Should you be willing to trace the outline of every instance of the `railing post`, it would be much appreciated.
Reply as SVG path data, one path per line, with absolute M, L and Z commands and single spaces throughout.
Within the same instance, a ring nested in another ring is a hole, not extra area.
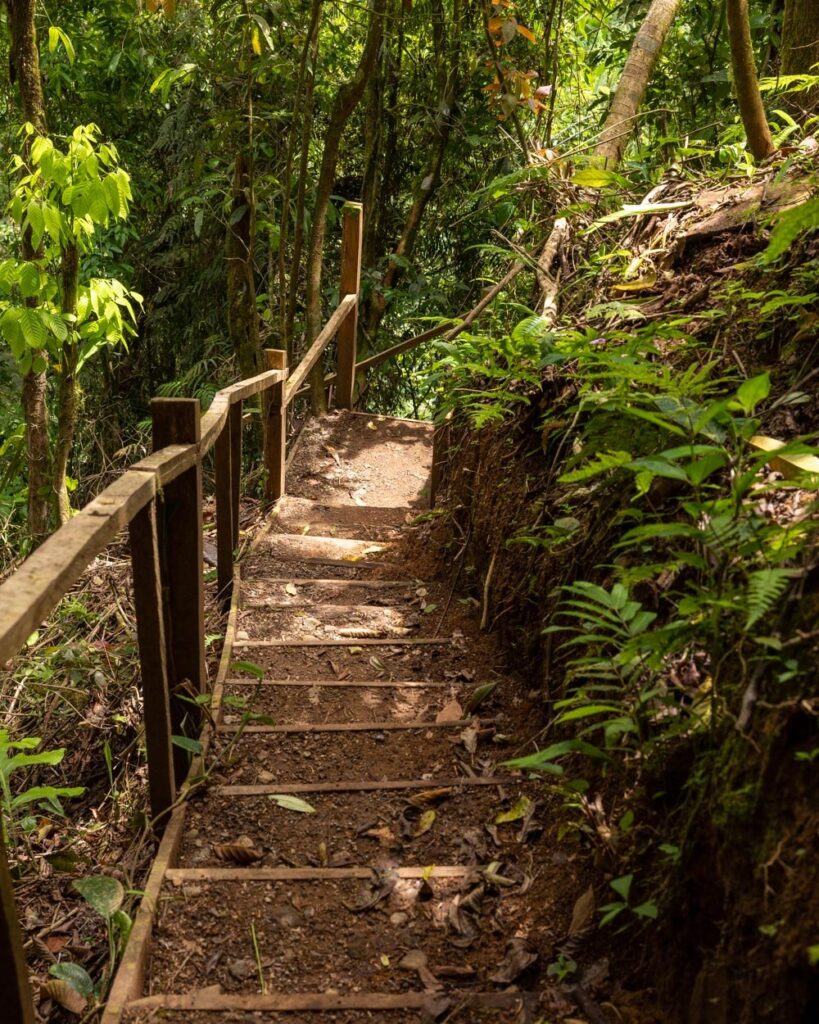
M 135 609 L 136 613 L 148 770 L 151 818 L 162 819 L 175 800 L 176 791 L 172 734 L 165 620 L 165 601 L 157 526 L 155 499 L 137 513 L 129 525 L 129 529 Z M 157 830 L 161 831 L 165 823 L 164 819 Z
M 35 1018 L 21 931 L 18 920 L 12 883 L 7 861 L 2 832 L 3 825 L 0 820 L 0 992 L 3 1004 L 2 1019 L 10 1024 L 34 1024 Z
M 233 524 L 233 481 L 232 466 L 233 448 L 231 435 L 233 427 L 233 421 L 229 410 L 224 426 L 216 440 L 215 447 L 215 490 L 217 541 L 217 585 L 218 601 L 223 612 L 229 608 L 231 602 L 233 578 L 234 529 Z
M 232 546 L 234 551 L 239 547 L 242 456 L 243 426 L 243 401 L 236 401 L 230 408 L 229 416 L 230 426 L 231 456 L 231 502 Z
M 359 297 L 362 249 L 363 208 L 361 204 L 348 202 L 343 209 L 343 226 L 341 256 L 341 271 L 339 299 L 351 294 Z M 337 338 L 337 362 L 336 403 L 339 408 L 351 409 L 354 401 L 357 349 L 358 301 L 339 327 Z
M 167 588 L 166 603 L 167 615 L 166 624 L 167 661 L 171 691 L 171 718 L 174 735 L 183 734 L 182 724 L 186 718 L 193 722 L 193 731 L 198 731 L 201 719 L 190 699 L 206 691 L 206 668 L 204 646 L 204 612 L 201 460 L 197 458 L 195 464 L 166 486 L 158 506 L 157 528 L 163 567 L 163 586 Z M 172 444 L 198 444 L 200 437 L 200 407 L 198 399 L 152 399 L 153 433 L 153 449 L 158 450 Z M 185 751 L 177 747 L 174 752 L 177 778 L 184 778 L 189 760 Z M 179 699 L 186 692 L 189 700 Z
M 265 349 L 266 370 L 283 370 L 283 380 L 271 386 L 265 393 L 266 399 L 262 404 L 265 411 L 264 450 L 264 459 L 266 471 L 265 496 L 267 502 L 273 502 L 285 494 L 286 436 L 286 408 L 287 351 L 278 349 Z

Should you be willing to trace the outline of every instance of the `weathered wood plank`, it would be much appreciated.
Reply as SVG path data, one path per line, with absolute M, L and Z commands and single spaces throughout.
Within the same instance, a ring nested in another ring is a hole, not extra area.
M 320 723 L 300 722 L 284 725 L 255 725 L 223 724 L 218 727 L 219 733 L 290 734 L 362 732 L 367 731 L 423 731 L 433 729 L 463 729 L 473 723 L 471 718 L 441 722 L 424 720 L 347 722 L 324 722 Z M 481 725 L 491 724 L 495 719 L 483 719 Z
M 303 881 L 329 881 L 351 879 L 372 879 L 384 868 L 361 866 L 335 868 L 329 867 L 323 868 L 297 867 L 251 868 L 231 867 L 175 868 L 168 871 L 166 877 L 168 882 L 179 883 L 198 881 L 211 882 L 237 881 L 250 882 Z M 427 866 L 406 866 L 389 869 L 389 873 L 402 879 L 449 879 L 466 877 L 480 870 L 476 865 L 431 865 Z
M 348 295 L 342 298 L 338 306 L 296 368 L 292 373 L 287 385 L 285 401 L 288 405 L 296 393 L 307 378 L 311 370 L 327 346 L 334 337 L 340 325 L 347 316 L 357 308 L 357 295 Z
M 230 678 L 226 680 L 226 685 L 239 686 L 265 687 L 270 686 L 278 687 L 361 688 L 390 688 L 394 689 L 411 688 L 446 688 L 465 684 L 456 682 L 431 682 L 419 680 L 405 681 L 374 680 L 370 681 L 328 680 L 266 680 Z
M 266 349 L 265 356 L 269 368 L 278 368 L 285 376 L 266 395 L 265 409 L 264 458 L 266 472 L 265 485 L 265 498 L 267 502 L 277 501 L 285 492 L 286 480 L 287 402 L 286 398 L 287 354 L 286 350 Z
M 238 401 L 231 406 L 229 418 L 230 422 L 231 456 L 231 512 L 232 534 L 232 546 L 235 551 L 239 544 L 240 522 L 241 486 L 243 435 L 244 418 L 242 402 Z
M 357 301 L 339 325 L 337 336 L 337 372 L 336 405 L 340 408 L 352 409 L 354 401 L 357 351 L 358 301 L 360 285 L 363 233 L 363 209 L 361 204 L 349 202 L 343 208 L 340 290 L 341 298 L 352 295 Z
M 226 395 L 232 404 L 242 401 L 268 389 L 283 379 L 278 368 L 268 369 L 257 375 L 222 389 L 218 394 Z
M 215 493 L 217 540 L 217 581 L 218 599 L 223 613 L 229 609 L 232 595 L 233 575 L 234 530 L 233 521 L 233 484 L 232 463 L 233 447 L 232 440 L 233 418 L 226 414 L 224 427 L 216 440 L 214 469 L 215 475 Z
M 156 503 L 152 502 L 135 516 L 129 527 L 133 583 L 143 699 L 151 813 L 153 819 L 161 819 L 173 804 L 176 794 L 170 703 L 170 689 L 167 662 L 167 643 L 165 629 L 164 597 L 156 520 Z
M 383 1011 L 408 1009 L 420 1010 L 441 998 L 440 994 L 422 991 L 413 991 L 398 993 L 359 993 L 345 994 L 323 993 L 286 993 L 248 994 L 215 992 L 209 988 L 182 994 L 156 994 L 132 1001 L 129 1005 L 131 1009 L 163 1009 L 213 1012 L 242 1011 L 269 1012 L 354 1010 Z M 518 992 L 455 992 L 451 997 L 459 1008 L 483 1008 L 514 1009 L 536 1001 L 537 994 Z
M 158 488 L 166 486 L 187 470 L 196 464 L 199 458 L 198 446 L 189 444 L 169 444 L 162 449 L 156 451 L 133 465 L 130 470 L 154 474 Z
M 116 536 L 136 511 L 152 499 L 155 492 L 154 477 L 129 471 L 119 478 L 40 546 L 9 579 L 0 586 L 0 664 L 11 658 L 60 601 L 90 563 Z
M 229 397 L 220 392 L 214 398 L 207 412 L 201 417 L 199 451 L 200 457 L 207 453 L 216 442 L 223 432 L 226 426 L 231 406 Z
M 434 789 L 479 786 L 504 786 L 521 784 L 526 780 L 521 776 L 464 776 L 423 779 L 371 781 L 344 780 L 333 782 L 224 785 L 215 787 L 214 792 L 221 795 L 240 796 L 256 796 L 274 794 L 284 794 L 352 792 L 367 792 Z
M 204 693 L 206 686 L 206 669 L 204 643 L 203 537 L 202 532 L 202 463 L 197 459 L 191 467 L 164 488 L 159 506 L 158 527 L 164 583 L 167 588 L 167 660 L 172 694 L 171 715 L 174 734 L 198 735 L 201 718 L 193 705 L 180 699 L 179 693 L 186 691 L 188 697 Z M 154 448 L 161 449 L 167 445 L 183 443 L 198 447 L 200 426 L 199 403 L 197 399 L 162 399 L 152 400 Z M 177 778 L 183 778 L 187 770 L 187 752 L 174 747 Z M 182 726 L 186 719 L 190 724 L 186 729 Z
M 32 996 L 28 980 L 28 973 L 12 884 L 7 861 L 1 826 L 0 827 L 0 995 L 2 999 L 2 1019 L 10 1024 L 34 1024 L 35 1018 Z
M 344 647 L 367 646 L 391 646 L 422 645 L 444 646 L 454 643 L 454 638 L 450 637 L 428 638 L 371 638 L 321 639 L 238 640 L 233 644 L 236 648 L 282 647 Z

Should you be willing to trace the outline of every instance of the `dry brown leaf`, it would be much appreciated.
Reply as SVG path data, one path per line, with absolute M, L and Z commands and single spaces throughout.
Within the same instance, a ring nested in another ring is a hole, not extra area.
M 261 859 L 263 854 L 250 844 L 238 840 L 232 843 L 218 844 L 214 845 L 213 850 L 214 855 L 217 859 L 228 862 L 233 862 L 242 865 L 253 863 Z
M 424 806 L 438 803 L 450 796 L 453 792 L 452 788 L 440 788 L 423 791 L 409 798 L 408 802 L 416 806 Z
M 463 708 L 457 700 L 453 699 L 444 706 L 436 716 L 435 723 L 456 722 L 463 720 Z
M 70 1012 L 79 1015 L 84 1013 L 88 1006 L 87 999 L 67 982 L 60 979 L 54 979 L 45 983 L 42 987 L 42 993 Z
M 538 959 L 538 952 L 530 947 L 525 939 L 515 937 L 507 944 L 506 955 L 496 971 L 488 979 L 499 984 L 509 984 L 513 982 L 530 966 Z
M 595 908 L 595 903 L 593 886 L 591 884 L 586 891 L 576 900 L 573 910 L 568 932 L 568 936 L 572 937 L 584 932 L 590 923 L 593 917 Z

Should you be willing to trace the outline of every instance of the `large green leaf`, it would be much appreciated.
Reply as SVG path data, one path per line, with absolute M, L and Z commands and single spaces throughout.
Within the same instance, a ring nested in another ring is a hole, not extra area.
M 73 886 L 100 916 L 107 919 L 111 917 L 120 909 L 125 897 L 125 890 L 119 881 L 108 876 L 100 875 L 75 880 Z

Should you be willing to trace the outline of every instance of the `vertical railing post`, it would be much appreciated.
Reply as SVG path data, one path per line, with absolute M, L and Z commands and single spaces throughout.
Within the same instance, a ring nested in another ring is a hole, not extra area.
M 231 405 L 229 414 L 230 426 L 231 456 L 231 502 L 232 544 L 234 552 L 239 545 L 242 456 L 243 424 L 243 403 L 239 401 Z
M 185 718 L 193 722 L 193 732 L 199 731 L 200 717 L 190 699 L 204 693 L 206 688 L 206 669 L 204 645 L 204 611 L 201 459 L 197 458 L 193 466 L 164 487 L 158 509 L 157 525 L 166 595 L 166 634 L 167 660 L 171 692 L 171 718 L 174 734 L 181 735 Z M 158 450 L 172 444 L 198 444 L 200 439 L 200 405 L 197 399 L 156 398 L 151 403 L 153 422 L 153 449 Z M 174 751 L 177 778 L 183 779 L 187 770 L 187 753 L 178 747 Z
M 13 888 L 7 861 L 2 832 L 3 825 L 0 820 L 0 994 L 2 998 L 2 1020 L 12 1024 L 34 1024 L 35 1018 L 21 931 L 17 914 Z
M 215 448 L 215 493 L 217 536 L 217 585 L 218 601 L 223 612 L 229 608 L 232 594 L 234 538 L 233 515 L 233 483 L 232 464 L 233 448 L 231 434 L 233 427 L 233 420 L 228 409 L 225 425 L 216 439 Z
M 163 585 L 156 512 L 157 503 L 155 499 L 138 512 L 129 525 L 133 583 L 142 688 L 151 816 L 158 824 L 158 833 L 166 823 L 164 816 L 175 800 L 176 791 L 170 703 L 170 688 L 167 659 L 165 592 Z
M 266 370 L 283 370 L 283 379 L 264 392 L 265 398 L 261 406 L 265 410 L 264 457 L 266 471 L 265 497 L 268 502 L 273 502 L 285 494 L 286 436 L 286 407 L 287 351 L 277 349 L 265 349 Z
M 343 227 L 341 256 L 340 299 L 351 294 L 359 296 L 361 267 L 363 228 L 363 209 L 361 204 L 348 202 L 343 209 Z M 351 409 L 354 404 L 357 349 L 358 301 L 340 326 L 337 335 L 337 362 L 336 403 L 339 408 Z

